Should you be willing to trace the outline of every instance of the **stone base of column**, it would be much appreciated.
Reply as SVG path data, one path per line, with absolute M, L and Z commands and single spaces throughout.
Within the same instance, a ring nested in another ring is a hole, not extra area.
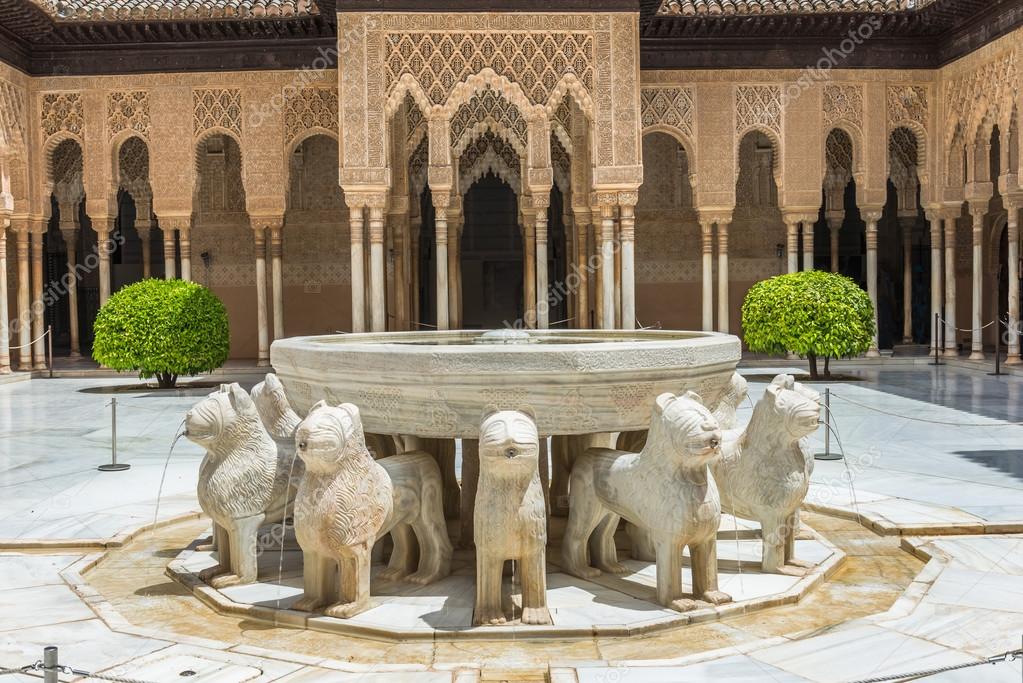
M 881 356 L 879 349 L 875 348 L 871 348 L 866 352 L 865 357 L 868 358 L 880 358 Z
M 1018 365 L 1023 364 L 1023 360 L 1016 354 L 1010 353 L 1002 364 L 1007 365 Z
M 257 362 L 257 367 L 269 367 L 270 363 L 269 359 L 259 359 Z
M 976 351 L 972 351 L 968 359 L 972 361 L 982 361 L 986 359 L 985 353 L 982 351 L 978 351 L 974 350 Z
M 943 356 L 947 358 L 958 358 L 959 354 L 958 349 L 952 348 L 948 348 L 943 351 Z
M 82 354 L 76 351 L 71 351 L 68 357 L 71 359 L 78 359 L 82 358 Z

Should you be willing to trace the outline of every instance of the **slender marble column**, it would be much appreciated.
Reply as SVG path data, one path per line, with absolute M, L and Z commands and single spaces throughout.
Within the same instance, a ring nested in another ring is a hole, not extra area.
M 912 231 L 917 218 L 900 218 L 902 230 L 903 254 L 903 335 L 902 340 L 905 345 L 913 343 L 912 320 Z
M 926 217 L 930 224 L 931 270 L 931 314 L 928 323 L 929 334 L 931 338 L 930 348 L 932 355 L 939 347 L 941 329 L 935 327 L 935 320 L 940 317 L 943 303 L 942 278 L 942 232 L 941 217 L 939 211 L 928 211 Z
M 803 271 L 809 271 L 814 270 L 814 231 L 815 227 L 814 223 L 805 219 L 802 223 L 803 251 Z
M 946 322 L 945 347 L 944 354 L 948 357 L 958 357 L 958 352 L 956 322 L 956 235 L 958 218 L 961 210 L 949 210 L 944 214 L 945 254 L 945 313 L 944 318 Z
M 16 241 L 16 252 L 18 271 L 17 301 L 18 305 L 18 350 L 19 369 L 23 371 L 32 371 L 32 364 L 30 343 L 32 339 L 31 322 L 32 318 L 31 301 L 30 250 L 30 237 L 28 221 L 26 220 L 15 229 Z
M 166 226 L 161 226 L 163 237 L 165 272 L 165 279 L 170 280 L 175 279 L 176 275 L 176 253 L 175 234 L 176 230 L 172 227 Z
M 180 227 L 178 232 L 180 259 L 180 279 L 184 281 L 191 281 L 191 239 L 190 241 L 191 226 L 190 222 L 184 224 Z
M 717 222 L 718 236 L 718 332 L 729 333 L 730 324 L 729 287 L 729 224 L 724 222 Z
M 151 221 L 144 219 L 136 219 L 136 230 L 139 236 L 142 252 L 143 279 L 148 279 L 152 277 L 151 268 Z
M 37 370 L 46 369 L 46 341 L 43 337 L 45 329 L 45 316 L 46 306 L 43 296 L 43 243 L 45 222 L 39 221 L 33 221 L 33 229 L 31 239 L 32 263 L 32 280 L 33 316 L 32 330 L 33 344 L 32 348 L 33 368 Z M 103 253 L 100 249 L 100 278 L 103 273 Z M 105 301 L 103 297 L 103 288 L 101 279 L 100 288 L 101 306 Z
M 620 220 L 616 220 L 613 245 L 618 248 L 613 248 L 614 258 L 614 308 L 615 320 L 614 329 L 622 329 L 622 250 L 621 246 L 622 242 Z
M 408 225 L 407 215 L 401 214 L 393 217 L 395 221 L 394 228 L 394 249 L 396 254 L 394 262 L 395 308 L 395 329 L 401 331 L 408 330 L 408 305 L 409 283 L 407 273 Z
M 524 282 L 523 289 L 525 322 L 527 328 L 536 328 L 538 313 L 536 309 L 536 260 L 535 217 L 530 213 L 523 214 L 524 256 L 523 272 Z
M 615 329 L 616 321 L 615 270 L 615 250 L 614 246 L 615 226 L 615 203 L 606 202 L 601 204 L 601 285 L 602 291 L 601 298 L 603 309 L 602 317 L 603 329 Z
M 436 201 L 439 197 L 434 194 L 435 204 L 435 220 L 437 299 L 437 330 L 450 330 L 448 266 L 448 202 L 446 196 L 440 206 Z
M 594 324 L 596 329 L 604 329 L 603 286 L 603 271 L 601 239 L 602 223 L 599 219 L 599 210 L 594 212 L 594 219 L 592 225 L 592 244 L 595 265 L 593 286 L 594 292 Z
M 1007 217 L 1007 234 L 1008 250 L 1007 254 L 1008 268 L 1008 324 L 1007 365 L 1013 365 L 1020 364 L 1020 301 L 1019 278 L 1020 274 L 1019 265 L 1019 205 L 1006 201 Z
M 269 248 L 271 261 L 271 280 L 273 323 L 273 336 L 275 340 L 284 338 L 283 285 L 283 225 L 271 225 L 270 232 Z
M 536 315 L 537 329 L 549 329 L 549 317 L 550 309 L 548 297 L 549 292 L 548 269 L 548 223 L 547 206 L 542 203 L 536 204 L 538 197 L 534 196 L 534 205 L 536 207 L 535 244 L 536 276 Z
M 267 313 L 266 291 L 267 287 L 266 268 L 266 243 L 265 226 L 261 223 L 253 223 L 256 276 L 257 322 L 257 339 L 258 347 L 257 366 L 269 366 L 269 335 Z
M 830 244 L 830 271 L 833 273 L 839 273 L 840 245 L 840 232 L 843 221 L 842 217 L 827 218 L 829 230 Z
M 68 298 L 70 338 L 70 358 L 80 358 L 80 339 L 78 309 L 78 293 L 77 254 L 79 235 L 79 229 L 75 222 L 66 223 L 62 220 L 61 230 L 65 243 L 67 251 L 68 290 L 67 294 Z
M 449 321 L 452 329 L 457 329 L 461 326 L 458 316 L 460 293 L 458 273 L 459 275 L 459 219 L 457 215 L 449 217 L 448 226 L 448 232 L 447 266 L 449 278 L 448 301 Z
M 410 242 L 409 254 L 410 264 L 410 279 L 411 283 L 410 294 L 410 329 L 417 330 L 420 322 L 420 255 L 421 217 L 416 217 L 411 221 L 409 234 Z
M 877 247 L 878 243 L 877 224 L 880 217 L 880 212 L 866 212 L 863 217 L 866 222 L 866 252 L 868 293 L 873 309 L 875 329 L 871 345 L 865 356 L 872 358 L 880 357 L 878 338 L 878 314 L 877 310 L 878 300 L 878 266 Z
M 9 221 L 5 218 L 0 218 L 0 374 L 11 374 L 10 347 L 10 321 L 8 305 L 8 281 L 7 258 L 7 225 Z
M 365 264 L 363 235 L 364 229 L 364 205 L 360 204 L 349 205 L 350 221 L 350 241 L 352 316 L 352 332 L 359 333 L 366 331 L 365 286 L 364 264 Z
M 702 331 L 713 331 L 713 232 L 714 222 L 710 220 L 701 220 L 702 252 Z
M 620 206 L 621 268 L 622 329 L 631 330 L 636 329 L 635 249 L 635 205 L 638 196 L 631 193 L 621 193 L 619 197 Z
M 384 252 L 384 206 L 369 206 L 370 272 L 371 328 L 372 332 L 385 332 L 387 323 L 386 312 L 386 293 L 385 286 L 386 276 Z
M 588 227 L 589 219 L 587 214 L 579 214 L 576 218 L 575 224 L 577 249 L 576 274 L 578 278 L 576 301 L 577 306 L 576 311 L 577 322 L 576 327 L 580 329 L 586 329 L 590 327 L 589 308 Z
M 800 224 L 798 220 L 786 219 L 786 225 L 787 229 L 786 236 L 787 268 L 787 273 L 796 273 L 799 269 L 799 260 L 798 239 Z
M 975 212 L 971 211 L 973 221 L 972 230 L 972 314 L 971 351 L 970 360 L 984 360 L 983 341 L 984 332 L 981 328 L 984 323 L 982 318 L 983 294 L 983 226 L 987 208 L 982 208 Z

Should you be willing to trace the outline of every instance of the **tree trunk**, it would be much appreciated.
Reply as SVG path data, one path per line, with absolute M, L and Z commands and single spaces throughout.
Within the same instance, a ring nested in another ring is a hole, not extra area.
M 171 389 L 176 387 L 177 375 L 169 373 L 157 373 L 156 376 L 158 380 L 158 386 L 162 389 Z
M 831 379 L 831 374 L 829 364 L 830 366 L 830 357 L 825 357 L 824 366 L 824 379 Z
M 810 378 L 811 381 L 815 381 L 819 379 L 818 369 L 817 362 L 817 356 L 811 353 L 807 353 L 807 359 L 809 364 Z

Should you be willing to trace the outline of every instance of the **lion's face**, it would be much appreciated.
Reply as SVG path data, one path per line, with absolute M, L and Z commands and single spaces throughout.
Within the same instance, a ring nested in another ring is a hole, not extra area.
M 481 463 L 485 462 L 492 466 L 506 469 L 510 467 L 536 468 L 539 455 L 539 438 L 534 420 L 524 413 L 517 411 L 501 411 L 488 415 L 483 419 L 480 429 L 479 451 Z
M 657 406 L 673 450 L 682 456 L 687 466 L 696 467 L 704 466 L 720 458 L 721 454 L 722 433 L 717 420 L 703 404 L 699 396 L 690 391 L 683 395 L 662 394 L 657 400 Z
M 364 438 L 358 408 L 348 403 L 337 407 L 331 407 L 322 402 L 313 407 L 306 419 L 301 422 L 295 433 L 296 451 L 308 467 L 327 471 L 336 469 L 349 454 L 349 450 Z
M 185 426 L 185 436 L 196 444 L 206 447 L 216 443 L 228 429 L 244 416 L 253 415 L 255 410 L 249 395 L 235 382 L 230 385 L 225 385 L 194 406 L 186 413 Z
M 820 422 L 821 412 L 820 397 L 817 392 L 797 382 L 789 375 L 779 375 L 770 385 L 765 396 L 773 400 L 775 413 L 782 419 L 786 430 L 793 439 L 800 439 L 817 431 Z

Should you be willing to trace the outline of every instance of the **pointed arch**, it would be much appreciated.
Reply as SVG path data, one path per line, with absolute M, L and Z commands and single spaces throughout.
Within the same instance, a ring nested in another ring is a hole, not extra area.
M 588 90 L 579 77 L 573 73 L 566 73 L 560 79 L 544 105 L 548 118 L 553 118 L 555 111 L 564 97 L 569 95 L 589 121 L 594 121 L 594 102 Z
M 733 161 L 735 172 L 735 180 L 738 181 L 740 157 L 740 149 L 743 141 L 751 132 L 759 132 L 769 139 L 772 150 L 772 172 L 779 194 L 783 190 L 782 155 L 782 147 L 780 138 L 776 132 L 764 125 L 750 125 L 736 135 L 733 151 Z

